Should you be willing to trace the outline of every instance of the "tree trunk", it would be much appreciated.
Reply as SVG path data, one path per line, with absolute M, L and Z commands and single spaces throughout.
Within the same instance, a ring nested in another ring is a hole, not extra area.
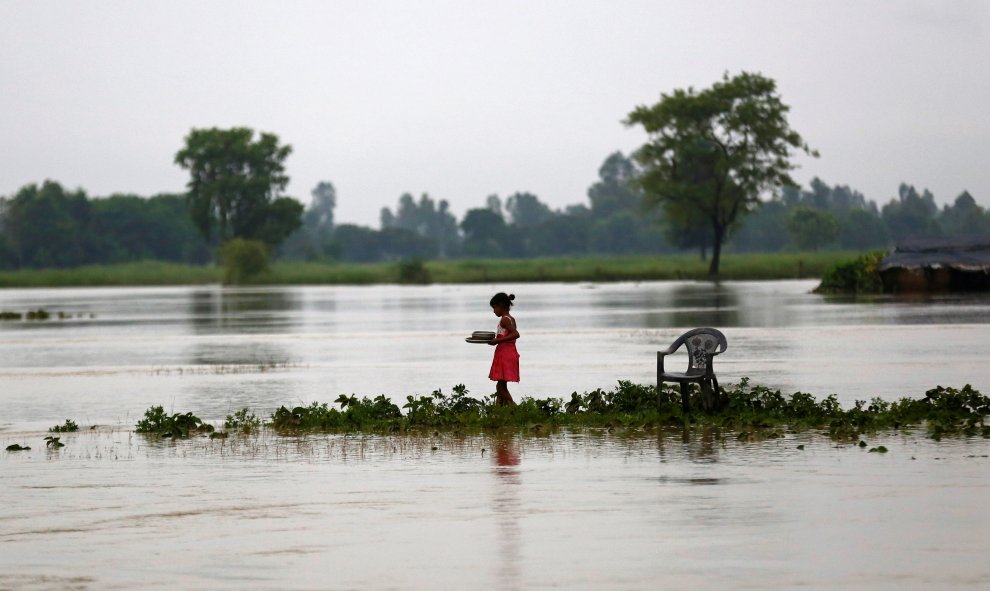
M 717 279 L 719 273 L 720 257 L 723 239 L 724 237 L 724 230 L 716 227 L 714 234 L 714 240 L 711 260 L 708 273 L 709 279 Z

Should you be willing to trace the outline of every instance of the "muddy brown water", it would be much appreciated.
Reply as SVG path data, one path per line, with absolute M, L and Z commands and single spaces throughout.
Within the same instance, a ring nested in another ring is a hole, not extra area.
M 473 393 L 489 393 L 490 348 L 462 342 L 470 332 L 495 327 L 486 303 L 494 286 L 0 290 L 0 309 L 20 311 L 40 307 L 73 315 L 65 320 L 0 324 L 0 444 L 31 444 L 31 452 L 0 452 L 0 589 L 430 589 L 631 588 L 718 589 L 984 589 L 990 587 L 990 555 L 984 539 L 990 525 L 990 442 L 954 437 L 935 443 L 914 430 L 870 435 L 865 450 L 808 431 L 765 442 L 739 442 L 729 433 L 563 431 L 540 437 L 515 435 L 333 436 L 278 437 L 267 433 L 224 440 L 160 441 L 133 434 L 133 423 L 153 403 L 213 420 L 247 404 L 260 415 L 283 403 L 333 400 L 339 394 L 404 396 L 464 382 Z M 756 382 L 823 395 L 834 391 L 844 403 L 873 396 L 919 395 L 934 384 L 988 386 L 987 345 L 990 341 L 990 305 L 984 298 L 887 299 L 863 303 L 810 295 L 811 282 L 508 285 L 517 295 L 523 380 L 514 395 L 561 396 L 623 380 L 650 381 L 656 352 L 686 328 L 710 324 L 724 329 L 731 348 L 715 362 L 724 383 L 749 375 Z M 45 450 L 44 429 L 72 417 L 84 430 L 61 436 L 66 448 Z M 883 444 L 887 454 L 867 452 Z

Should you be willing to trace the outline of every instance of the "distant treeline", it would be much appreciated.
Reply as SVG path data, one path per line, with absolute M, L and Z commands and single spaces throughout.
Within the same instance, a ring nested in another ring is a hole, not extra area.
M 530 193 L 520 192 L 504 197 L 489 195 L 483 206 L 468 210 L 459 221 L 450 211 L 448 201 L 403 194 L 394 209 L 386 207 L 381 210 L 380 229 L 352 224 L 335 224 L 334 214 L 337 198 L 333 185 L 325 181 L 312 190 L 312 201 L 303 214 L 302 226 L 277 248 L 276 258 L 294 260 L 368 262 L 423 258 L 522 258 L 539 256 L 672 253 L 692 249 L 704 256 L 710 247 L 708 232 L 676 220 L 663 220 L 660 208 L 646 209 L 635 181 L 640 171 L 633 160 L 616 151 L 600 167 L 598 180 L 588 190 L 588 201 L 555 210 Z M 79 265 L 150 260 L 203 264 L 213 260 L 216 245 L 208 244 L 191 220 L 188 202 L 183 194 L 165 194 L 147 198 L 128 194 L 90 199 L 82 189 L 68 191 L 56 182 L 47 181 L 41 185 L 26 185 L 13 196 L 0 198 L 0 268 L 74 267 Z M 966 191 L 940 210 L 930 192 L 902 183 L 895 198 L 881 206 L 850 187 L 813 180 L 808 188 L 787 188 L 744 218 L 731 234 L 728 251 L 745 252 L 834 249 L 857 250 L 884 248 L 907 238 L 931 238 L 990 234 L 990 216 Z

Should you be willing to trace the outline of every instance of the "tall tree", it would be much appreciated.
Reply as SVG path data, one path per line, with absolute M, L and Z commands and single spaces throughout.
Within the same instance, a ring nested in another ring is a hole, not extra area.
M 505 209 L 513 226 L 530 227 L 537 226 L 547 221 L 554 215 L 550 208 L 535 195 L 527 192 L 518 192 L 506 198 Z
M 193 129 L 185 139 L 185 146 L 175 155 L 175 163 L 190 172 L 187 194 L 193 221 L 208 241 L 221 242 L 234 238 L 261 240 L 274 247 L 300 225 L 303 206 L 293 199 L 281 195 L 289 181 L 285 171 L 285 160 L 291 152 L 291 145 L 280 145 L 277 135 L 262 132 L 256 140 L 254 131 L 248 128 L 211 129 Z
M 832 243 L 838 238 L 840 229 L 836 217 L 826 210 L 803 206 L 793 210 L 787 220 L 787 228 L 794 242 L 800 249 L 816 251 Z
M 449 209 L 449 203 L 445 200 L 435 201 L 426 193 L 422 194 L 418 204 L 410 193 L 404 193 L 399 200 L 394 214 L 388 207 L 381 209 L 380 218 L 382 230 L 391 229 L 404 229 L 412 232 L 434 244 L 434 255 L 444 258 L 455 254 L 459 244 L 459 238 L 456 219 Z
M 87 262 L 89 246 L 87 242 L 90 211 L 89 199 L 82 190 L 66 191 L 58 182 L 46 181 L 40 186 L 33 184 L 22 187 L 13 198 L 6 202 L 4 210 L 4 238 L 14 259 L 13 267 L 69 267 Z
M 465 254 L 472 256 L 490 257 L 495 258 L 504 256 L 505 252 L 503 243 L 506 235 L 506 226 L 503 217 L 489 207 L 471 209 L 466 212 L 460 226 L 465 235 L 464 248 Z
M 632 210 L 642 205 L 643 194 L 636 182 L 639 175 L 639 171 L 634 161 L 623 155 L 621 151 L 616 151 L 608 156 L 599 169 L 599 180 L 589 187 L 588 194 L 593 215 L 597 218 L 604 218 L 620 211 Z
M 334 221 L 334 212 L 336 205 L 336 191 L 333 184 L 322 180 L 311 191 L 312 200 L 304 215 L 304 226 L 312 229 L 321 234 L 329 234 L 333 227 Z
M 959 195 L 951 206 L 944 206 L 939 219 L 940 224 L 947 235 L 958 237 L 972 237 L 990 234 L 990 217 L 984 209 L 976 203 L 975 199 L 966 190 Z
M 665 209 L 669 218 L 683 217 L 677 211 L 693 211 L 699 215 L 686 219 L 705 219 L 712 235 L 712 255 L 708 275 L 717 277 L 723 243 L 740 219 L 758 205 L 761 194 L 778 190 L 782 186 L 795 184 L 788 173 L 794 168 L 790 158 L 795 149 L 817 156 L 789 125 L 786 118 L 789 107 L 782 102 L 773 80 L 758 74 L 744 72 L 730 78 L 728 74 L 709 88 L 698 91 L 692 88 L 675 90 L 669 94 L 662 94 L 659 102 L 651 106 L 639 106 L 629 114 L 625 124 L 642 126 L 649 136 L 648 141 L 635 155 L 645 170 L 639 181 L 652 203 Z
M 896 241 L 938 238 L 942 237 L 942 230 L 936 218 L 938 211 L 933 194 L 926 188 L 920 195 L 913 185 L 903 183 L 899 186 L 897 199 L 893 199 L 882 208 L 882 217 L 889 230 L 891 237 Z

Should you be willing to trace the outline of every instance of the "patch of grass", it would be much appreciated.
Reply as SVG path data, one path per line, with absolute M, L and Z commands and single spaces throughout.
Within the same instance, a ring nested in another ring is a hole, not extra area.
M 140 262 L 103 265 L 95 265 L 66 269 L 29 269 L 10 271 L 0 271 L 0 287 L 69 287 L 167 285 L 196 285 L 220 283 L 223 271 L 217 267 L 187 265 L 157 261 Z
M 19 451 L 27 451 L 31 449 L 29 446 L 23 446 L 19 444 L 11 444 L 6 447 L 6 451 L 10 452 Z

